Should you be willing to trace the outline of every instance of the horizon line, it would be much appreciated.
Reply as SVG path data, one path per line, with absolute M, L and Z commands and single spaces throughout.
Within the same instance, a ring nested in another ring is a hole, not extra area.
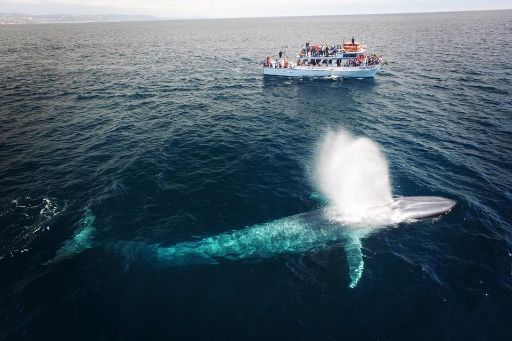
M 322 17 L 347 16 L 370 15 L 379 15 L 402 14 L 421 14 L 444 13 L 474 12 L 493 11 L 511 11 L 512 7 L 508 8 L 484 9 L 439 10 L 427 11 L 396 12 L 362 13 L 336 14 L 323 14 L 301 15 L 292 15 L 262 16 L 255 16 L 233 17 L 178 17 L 172 18 L 153 16 L 156 18 L 164 20 L 166 19 L 179 20 L 193 20 L 236 19 L 248 19 L 271 18 L 279 18 Z
M 26 15 L 38 17 L 39 16 L 126 16 L 128 17 L 133 16 L 150 17 L 155 19 L 149 20 L 140 20 L 142 21 L 189 20 L 208 20 L 231 19 L 256 19 L 279 18 L 295 18 L 324 17 L 347 16 L 380 15 L 389 15 L 412 14 L 423 14 L 446 13 L 477 12 L 504 11 L 508 11 L 512 10 L 512 7 L 508 8 L 482 9 L 441 10 L 412 11 L 404 12 L 375 12 L 359 13 L 337 14 L 323 14 L 301 15 L 253 16 L 218 17 L 173 17 L 157 16 L 149 14 L 129 14 L 115 13 L 93 14 L 88 14 L 84 13 L 80 14 L 74 13 L 35 14 L 23 12 L 0 12 L 0 15 Z

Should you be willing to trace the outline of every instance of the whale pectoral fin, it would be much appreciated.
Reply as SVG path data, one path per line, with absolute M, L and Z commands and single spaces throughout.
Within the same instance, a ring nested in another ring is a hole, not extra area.
M 350 279 L 349 288 L 355 288 L 362 275 L 364 267 L 364 263 L 363 259 L 361 239 L 357 236 L 351 236 L 348 241 L 345 247 L 347 261 L 349 269 L 349 273 Z

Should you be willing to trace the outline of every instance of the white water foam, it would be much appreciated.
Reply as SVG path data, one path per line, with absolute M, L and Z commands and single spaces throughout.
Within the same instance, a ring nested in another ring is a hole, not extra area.
M 391 210 L 389 206 L 393 201 L 387 161 L 378 145 L 370 139 L 365 137 L 355 137 L 343 130 L 337 132 L 329 131 L 320 145 L 317 155 L 316 172 L 316 181 L 320 190 L 329 201 L 330 206 L 328 210 L 332 219 L 347 222 L 377 224 L 381 222 L 390 220 Z
M 0 204 L 0 217 L 5 217 L 6 224 L 3 228 L 4 236 L 8 236 L 5 243 L 0 246 L 0 260 L 9 257 L 13 258 L 23 253 L 30 251 L 33 244 L 42 234 L 50 230 L 56 216 L 66 210 L 66 204 L 60 201 L 50 197 L 34 198 L 27 196 L 20 198 L 12 199 L 5 206 L 2 201 Z

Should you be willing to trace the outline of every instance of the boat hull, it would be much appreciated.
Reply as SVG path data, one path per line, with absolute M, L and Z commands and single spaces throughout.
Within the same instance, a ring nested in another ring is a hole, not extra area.
M 371 78 L 375 76 L 379 68 L 378 66 L 368 67 L 309 67 L 300 66 L 293 68 L 281 68 L 263 67 L 263 75 L 273 76 L 292 77 L 306 77 L 351 78 Z

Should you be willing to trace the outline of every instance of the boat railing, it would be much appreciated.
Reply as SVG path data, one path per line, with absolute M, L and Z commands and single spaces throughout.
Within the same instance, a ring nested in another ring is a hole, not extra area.
M 315 64 L 317 65 L 309 64 L 299 64 L 291 62 L 287 64 L 276 62 L 269 64 L 264 64 L 263 66 L 264 68 L 281 69 L 297 69 L 295 68 L 314 70 L 338 68 L 353 69 L 370 69 L 378 67 L 381 63 L 371 64 L 366 62 L 358 63 L 347 63 L 339 65 L 335 64 L 334 65 L 324 64 Z

